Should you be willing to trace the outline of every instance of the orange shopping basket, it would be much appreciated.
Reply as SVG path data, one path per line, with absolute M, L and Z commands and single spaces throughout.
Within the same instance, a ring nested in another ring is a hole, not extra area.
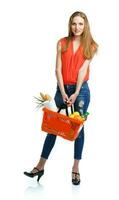
M 67 106 L 65 107 L 67 116 L 63 114 L 59 113 L 62 108 L 59 109 L 58 112 L 53 111 L 45 107 L 43 109 L 44 112 L 43 117 L 42 123 L 41 130 L 47 132 L 47 133 L 57 135 L 63 137 L 65 139 L 72 141 L 76 139 L 78 135 L 79 131 L 79 130 L 82 126 L 83 125 L 83 121 L 81 121 L 78 119 L 76 119 L 68 117 L 68 110 Z M 71 106 L 71 110 L 73 114 L 73 109 Z

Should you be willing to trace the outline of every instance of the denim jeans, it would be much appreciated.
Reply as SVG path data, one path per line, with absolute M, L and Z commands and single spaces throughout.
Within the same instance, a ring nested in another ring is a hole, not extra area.
M 77 97 L 74 104 L 74 111 L 78 111 L 81 114 L 85 113 L 87 110 L 89 105 L 90 99 L 90 92 L 87 81 L 83 83 L 78 96 Z M 84 126 L 83 126 L 78 135 L 78 136 L 74 142 L 74 159 L 80 160 L 82 157 L 82 152 L 84 144 Z M 53 147 L 55 143 L 56 139 L 57 136 L 52 134 L 47 134 L 43 147 L 42 154 L 41 152 L 41 157 L 48 159 L 48 158 Z M 54 98 L 55 100 L 56 105 L 58 108 L 64 105 L 64 104 L 60 90 L 58 86 L 57 87 L 56 93 Z M 68 96 L 70 96 L 74 93 L 76 89 L 76 85 L 65 85 L 65 90 Z

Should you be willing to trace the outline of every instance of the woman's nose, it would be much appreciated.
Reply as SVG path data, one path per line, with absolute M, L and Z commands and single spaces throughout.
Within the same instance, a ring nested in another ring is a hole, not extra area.
M 80 28 L 79 27 L 78 23 L 76 26 L 76 29 Z

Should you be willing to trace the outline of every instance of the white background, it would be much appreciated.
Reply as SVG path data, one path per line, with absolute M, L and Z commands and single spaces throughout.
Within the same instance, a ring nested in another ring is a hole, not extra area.
M 118 103 L 119 99 L 118 94 L 118 88 L 119 80 L 118 69 L 119 65 L 118 58 L 119 39 L 118 20 L 119 19 L 117 0 L 104 1 L 84 0 L 83 1 L 77 0 L 44 1 L 32 0 L 13 0 L 9 1 L 5 0 L 0 0 L 0 137 L 0 188 L 2 199 L 22 199 L 27 200 L 64 199 L 85 200 L 90 199 L 94 200 L 107 199 L 114 200 L 119 199 L 118 191 L 119 171 L 119 160 L 118 151 L 119 135 L 118 120 L 119 108 Z M 33 100 L 33 96 L 42 91 L 53 96 L 56 88 L 55 68 L 56 46 L 57 40 L 67 35 L 67 26 L 70 15 L 76 10 L 84 11 L 87 15 L 90 23 L 92 35 L 100 46 L 99 51 L 92 61 L 90 69 L 91 71 L 89 84 L 91 92 L 91 102 L 89 108 L 90 116 L 86 123 L 85 144 L 83 154 L 83 159 L 80 164 L 80 169 L 82 184 L 76 187 L 71 185 L 71 171 L 73 160 L 73 142 L 67 141 L 58 137 L 54 148 L 46 165 L 45 174 L 37 185 L 36 179 L 29 179 L 22 174 L 24 170 L 30 171 L 38 161 L 42 147 L 46 134 L 41 132 L 40 128 L 42 117 L 42 111 L 36 112 Z

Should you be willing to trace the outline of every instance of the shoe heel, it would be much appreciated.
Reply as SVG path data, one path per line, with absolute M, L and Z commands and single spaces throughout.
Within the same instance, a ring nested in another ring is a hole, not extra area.
M 39 174 L 41 175 L 38 175 L 37 181 L 38 183 L 40 179 L 43 174 Z
M 43 170 L 39 171 L 38 177 L 37 180 L 38 182 L 39 180 L 44 173 L 44 170 Z

